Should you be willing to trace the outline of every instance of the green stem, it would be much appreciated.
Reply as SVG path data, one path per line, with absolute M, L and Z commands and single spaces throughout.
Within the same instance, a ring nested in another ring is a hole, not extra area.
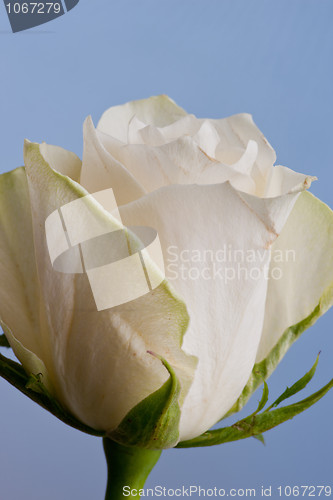
M 107 488 L 105 500 L 118 500 L 125 498 L 123 493 L 134 490 L 132 494 L 125 496 L 128 498 L 140 499 L 139 490 L 142 489 L 149 474 L 157 462 L 161 454 L 161 450 L 151 450 L 139 448 L 123 446 L 107 438 L 103 438 L 103 445 L 108 467 L 108 475 Z M 122 489 L 127 486 L 126 490 Z

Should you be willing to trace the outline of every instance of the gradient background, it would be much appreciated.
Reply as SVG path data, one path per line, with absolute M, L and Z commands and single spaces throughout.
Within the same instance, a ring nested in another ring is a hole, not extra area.
M 202 117 L 220 117 L 245 111 L 253 114 L 256 122 L 277 151 L 278 162 L 298 171 L 319 176 L 311 191 L 332 206 L 332 150 L 333 4 L 331 0 L 139 0 L 82 0 L 74 10 L 51 23 L 21 34 L 11 34 L 4 6 L 0 5 L 1 170 L 6 171 L 22 164 L 22 144 L 24 138 L 57 144 L 82 155 L 82 123 L 87 114 L 92 114 L 95 124 L 106 107 L 155 94 L 167 93 L 188 111 Z M 333 448 L 333 391 L 317 405 L 295 419 L 266 434 L 266 447 L 253 439 L 206 449 L 165 451 L 145 486 L 163 485 L 170 488 L 194 484 L 204 487 L 245 488 L 273 485 L 324 485 L 332 483 Z M 0 500 L 98 500 L 104 498 L 106 469 L 100 440 L 83 434 L 65 426 L 0 379 Z M 318 351 L 322 351 L 317 375 L 311 385 L 300 397 L 304 397 L 323 386 L 333 375 L 332 310 L 306 333 L 290 351 L 269 381 L 272 399 L 310 368 Z M 257 393 L 243 415 L 248 414 L 261 396 Z

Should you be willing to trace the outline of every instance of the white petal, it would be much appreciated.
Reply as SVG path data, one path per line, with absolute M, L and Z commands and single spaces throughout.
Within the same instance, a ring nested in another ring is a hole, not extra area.
M 254 123 L 251 115 L 247 114 L 238 114 L 219 120 L 215 120 L 215 126 L 219 133 L 221 138 L 221 142 L 217 148 L 216 153 L 216 158 L 220 161 L 227 162 L 226 154 L 230 155 L 230 151 L 245 150 L 249 140 L 254 140 L 258 146 L 258 153 L 253 172 L 253 177 L 256 183 L 258 193 L 262 196 L 264 192 L 267 178 L 272 166 L 276 160 L 275 152 L 261 132 Z M 233 164 L 236 157 L 232 157 Z
M 89 116 L 84 123 L 84 149 L 80 184 L 91 193 L 97 192 L 110 186 L 114 191 L 118 205 L 119 204 L 127 203 L 140 197 L 145 193 L 145 189 L 122 164 L 113 157 L 103 146 L 97 135 L 95 128 Z
M 162 135 L 164 139 L 164 143 L 172 142 L 184 136 L 188 136 L 193 137 L 197 134 L 204 120 L 196 118 L 193 114 L 187 114 L 186 116 L 182 117 L 173 123 L 162 128 L 159 128 L 159 131 Z
M 232 164 L 233 169 L 234 169 L 240 173 L 250 175 L 252 171 L 253 167 L 258 155 L 258 145 L 256 141 L 250 140 L 248 143 L 244 152 L 240 159 L 236 162 Z
M 252 176 L 252 172 L 255 162 L 257 158 L 258 150 L 258 146 L 256 142 L 252 140 L 250 140 L 247 145 L 246 149 L 238 161 L 232 164 L 232 168 L 235 173 L 231 178 L 231 182 L 232 186 L 241 191 L 251 194 L 257 194 L 257 187 L 255 182 Z
M 310 186 L 312 181 L 317 179 L 315 177 L 299 173 L 292 170 L 288 168 L 283 166 L 277 165 L 272 168 L 268 178 L 264 196 L 267 197 L 272 197 L 291 192 L 299 191 L 303 189 L 308 189 Z
M 236 165 L 236 167 L 221 164 L 208 156 L 191 137 L 185 136 L 158 147 L 153 147 L 146 144 L 125 144 L 97 130 L 96 135 L 96 140 L 100 141 L 100 146 L 108 152 L 116 161 L 125 166 L 128 171 L 140 184 L 146 192 L 151 192 L 163 186 L 174 184 L 184 184 L 188 183 L 209 184 L 222 183 L 230 179 L 235 188 L 251 193 L 255 192 L 255 183 L 249 174 L 240 172 L 243 170 L 250 170 L 249 166 L 245 167 L 246 161 L 253 164 L 253 148 L 250 142 L 248 147 L 243 156 Z
M 141 130 L 145 128 L 146 124 L 140 120 L 138 119 L 136 115 L 134 115 L 132 119 L 130 121 L 128 127 L 128 134 L 127 143 L 138 144 L 142 144 L 143 142 L 140 133 Z
M 200 177 L 202 177 L 206 169 L 215 163 L 216 161 L 206 155 L 194 141 L 191 137 L 185 136 L 175 141 L 166 144 L 159 148 L 172 162 L 172 163 L 178 167 L 178 177 L 176 181 L 179 184 L 198 183 Z
M 128 128 L 131 120 L 135 116 L 141 121 L 148 125 L 153 125 L 157 127 L 164 127 L 174 122 L 187 114 L 183 109 L 177 106 L 175 102 L 165 95 L 153 97 L 146 99 L 129 102 L 123 105 L 112 107 L 103 114 L 98 124 L 98 129 L 107 134 L 126 143 L 128 142 Z
M 216 129 L 210 120 L 204 120 L 198 131 L 194 136 L 193 139 L 206 154 L 211 157 L 215 159 L 215 153 L 217 145 L 220 143 L 220 138 L 218 133 Z
M 235 167 L 222 164 L 209 156 L 191 137 L 186 136 L 164 145 L 159 148 L 178 170 L 178 175 L 172 179 L 174 184 L 191 184 L 195 183 L 201 185 L 222 183 L 230 180 L 235 188 L 252 193 L 255 191 L 255 184 L 251 176 L 246 172 L 244 173 L 240 170 L 245 170 L 240 160 Z M 251 144 L 246 151 L 244 163 L 253 159 Z
M 165 187 L 119 209 L 125 224 L 148 224 L 157 229 L 164 252 L 167 277 L 186 302 L 190 317 L 190 325 L 184 339 L 184 350 L 200 359 L 193 384 L 182 408 L 181 429 L 181 440 L 188 439 L 205 431 L 226 413 L 239 396 L 252 370 L 263 325 L 267 284 L 263 272 L 269 258 L 268 246 L 276 236 L 271 229 L 271 219 L 266 220 L 264 208 L 259 216 L 229 183 L 219 185 L 199 186 L 190 185 Z M 238 276 L 238 263 L 228 259 L 228 250 L 244 252 L 251 251 L 255 262 L 241 262 L 242 270 Z M 224 249 L 227 253 L 226 262 L 219 260 Z M 280 199 L 280 205 L 289 204 L 289 199 Z M 236 280 L 226 275 L 236 273 Z
M 128 144 L 145 144 L 151 146 L 158 146 L 164 144 L 165 141 L 160 129 L 152 125 L 147 125 L 143 122 L 139 120 L 135 115 L 129 124 L 128 137 Z
M 126 166 L 128 172 L 142 187 L 147 193 L 157 189 L 162 186 L 177 183 L 180 175 L 178 166 L 172 162 L 172 160 L 165 151 L 161 148 L 140 144 L 131 144 L 125 145 L 111 137 L 97 130 L 97 137 L 103 146 L 117 161 Z
M 300 191 L 295 191 L 273 198 L 259 198 L 246 193 L 239 193 L 240 197 L 257 216 L 261 220 L 264 222 L 269 232 L 277 237 L 281 232 L 293 208 L 300 193 Z M 303 184 L 300 189 L 304 190 L 305 188 Z M 269 243 L 272 244 L 275 238 Z
M 281 234 L 272 247 L 272 255 L 271 270 L 279 279 L 270 279 L 269 283 L 263 333 L 257 355 L 257 362 L 261 361 L 267 357 L 279 341 L 283 341 L 277 355 L 269 362 L 269 366 L 273 364 L 273 368 L 282 357 L 296 337 L 293 333 L 291 327 L 298 324 L 307 318 L 319 308 L 313 319 L 308 320 L 308 327 L 313 322 L 331 306 L 333 301 L 333 213 L 327 206 L 309 193 L 302 193 L 297 202 Z

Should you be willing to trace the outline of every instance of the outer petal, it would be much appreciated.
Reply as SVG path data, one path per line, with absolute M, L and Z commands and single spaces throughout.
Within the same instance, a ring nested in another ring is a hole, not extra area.
M 26 176 L 24 168 L 20 168 L 0 176 L 0 273 L 1 277 L 0 298 L 0 319 L 14 332 L 18 340 L 39 356 L 43 358 L 42 345 L 40 337 L 39 306 L 39 287 L 34 252 L 30 204 Z
M 239 411 L 244 405 L 250 396 L 265 378 L 269 377 L 294 341 L 323 314 L 333 305 L 333 213 L 330 208 L 309 193 L 302 193 L 297 202 L 281 234 L 272 246 L 271 274 L 281 279 L 273 279 L 269 281 L 263 332 L 256 357 L 256 362 L 252 374 L 239 399 L 230 412 Z
M 146 352 L 151 350 L 162 356 L 173 366 L 182 385 L 182 400 L 191 383 L 196 363 L 195 359 L 184 354 L 180 347 L 188 320 L 185 307 L 164 281 L 158 288 L 138 299 L 111 309 L 97 311 L 92 292 L 85 274 L 66 274 L 57 272 L 52 268 L 46 242 L 44 226 L 46 218 L 57 208 L 88 194 L 82 187 L 51 169 L 40 154 L 39 146 L 35 144 L 26 144 L 25 158 L 33 218 L 34 240 L 41 291 L 46 307 L 45 321 L 52 347 L 54 370 L 60 399 L 75 416 L 92 427 L 109 431 L 114 429 L 135 405 L 162 385 L 168 376 L 160 361 Z M 92 214 L 102 223 L 107 222 L 117 228 L 120 224 L 96 202 L 90 200 L 89 204 Z M 146 260 L 147 274 L 159 272 L 151 261 Z M 105 283 L 105 292 L 110 285 L 114 287 L 116 283 Z
M 228 182 L 220 185 L 199 186 L 191 185 L 165 187 L 121 208 L 122 219 L 127 224 L 150 224 L 158 231 L 164 252 L 167 276 L 177 290 L 184 298 L 190 314 L 190 326 L 184 338 L 184 350 L 200 359 L 194 381 L 183 407 L 180 428 L 181 440 L 189 439 L 202 433 L 212 425 L 234 404 L 251 373 L 260 339 L 264 318 L 267 283 L 264 273 L 269 257 L 269 246 L 276 237 L 275 229 L 282 226 L 297 197 L 294 193 L 275 200 L 260 200 L 236 191 Z M 251 252 L 252 260 L 238 262 L 233 259 L 233 250 L 244 253 Z M 282 212 L 276 210 L 278 203 Z
M 157 127 L 163 127 L 175 122 L 188 114 L 171 99 L 164 95 L 160 95 L 141 100 L 133 101 L 120 106 L 112 107 L 103 114 L 98 125 L 99 130 L 114 137 L 115 138 L 127 143 L 128 141 L 128 129 L 131 121 L 134 116 L 147 125 L 153 125 Z
M 24 168 L 20 168 L 0 176 L 0 273 L 1 277 L 0 298 L 0 323 L 15 354 L 22 362 L 28 374 L 43 373 L 43 383 L 53 393 L 45 363 L 49 360 L 46 337 L 40 327 L 40 304 L 39 287 L 35 259 L 32 230 L 31 214 L 27 183 Z

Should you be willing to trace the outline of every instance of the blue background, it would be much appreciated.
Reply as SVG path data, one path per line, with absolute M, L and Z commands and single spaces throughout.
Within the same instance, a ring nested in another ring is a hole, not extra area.
M 331 0 L 180 0 L 103 0 L 95 1 L 81 0 L 77 7 L 63 17 L 34 30 L 12 35 L 4 6 L 0 5 L 1 80 L 0 153 L 2 172 L 22 164 L 22 139 L 53 143 L 82 154 L 82 121 L 90 113 L 96 123 L 103 110 L 111 105 L 166 92 L 186 109 L 198 116 L 219 117 L 245 111 L 252 113 L 256 122 L 277 151 L 278 162 L 293 169 L 318 176 L 319 180 L 311 187 L 312 192 L 329 204 L 333 205 L 332 124 L 333 100 L 332 95 L 333 5 Z M 263 485 L 323 485 L 332 483 L 333 445 L 332 425 L 333 392 L 301 416 L 266 434 L 266 447 L 253 439 L 206 449 L 166 451 L 148 480 L 147 486 L 163 485 L 170 488 L 193 484 L 209 487 L 259 488 Z M 106 469 L 100 440 L 70 429 L 0 380 L 0 421 L 1 435 L 0 458 L 0 500 L 73 500 L 97 500 L 103 498 L 106 476 Z M 318 350 L 322 351 L 318 372 L 310 388 L 304 391 L 304 397 L 325 384 L 333 375 L 332 310 L 294 345 L 269 381 L 272 399 L 311 367 Z M 248 414 L 261 396 L 257 392 L 245 413 Z

